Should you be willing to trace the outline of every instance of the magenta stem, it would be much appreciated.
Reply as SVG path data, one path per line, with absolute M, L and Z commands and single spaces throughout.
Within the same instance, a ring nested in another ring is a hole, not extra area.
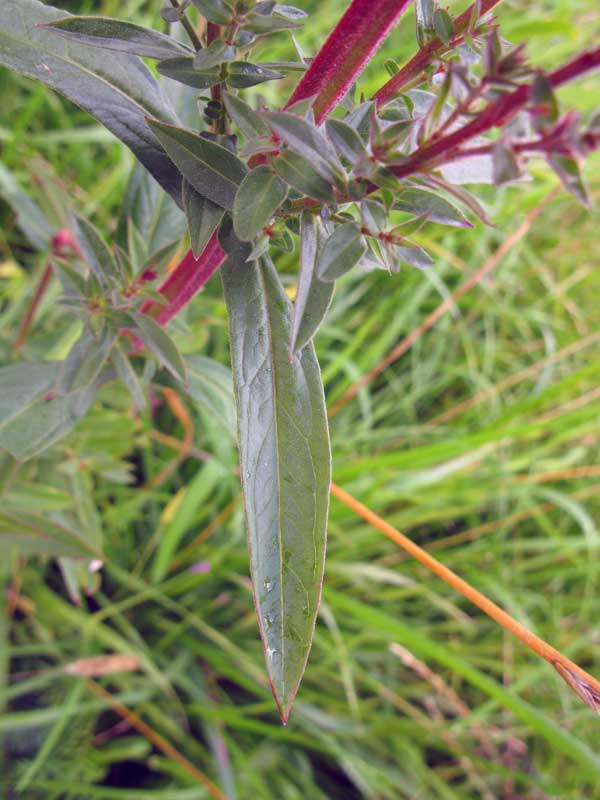
M 225 259 L 226 254 L 219 244 L 217 233 L 215 232 L 198 258 L 189 250 L 177 266 L 158 289 L 159 293 L 169 301 L 167 305 L 163 305 L 153 300 L 146 301 L 140 309 L 142 313 L 150 314 L 161 326 L 166 325 L 201 289 Z
M 317 124 L 321 122 L 342 98 L 381 45 L 399 18 L 410 4 L 411 0 L 353 0 L 345 13 L 311 64 L 286 104 L 286 108 L 301 100 L 315 97 L 313 107 Z
M 434 167 L 448 159 L 453 159 L 463 144 L 495 127 L 505 124 L 524 108 L 531 98 L 531 86 L 525 83 L 512 92 L 503 95 L 489 105 L 471 122 L 451 133 L 422 146 L 413 153 L 402 163 L 393 167 L 392 171 L 399 179 Z M 547 75 L 550 84 L 556 88 L 591 70 L 600 67 L 600 47 L 593 50 L 582 53 L 571 61 Z

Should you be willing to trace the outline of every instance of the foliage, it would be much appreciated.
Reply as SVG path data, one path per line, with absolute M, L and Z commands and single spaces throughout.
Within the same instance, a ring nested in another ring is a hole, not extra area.
M 275 545 L 285 558 L 285 566 L 299 554 L 286 552 L 285 536 L 294 537 L 297 525 L 311 527 L 304 501 L 294 521 L 292 511 L 306 486 L 297 469 L 302 466 L 302 443 L 294 433 L 301 417 L 298 410 L 307 410 L 298 393 L 298 405 L 285 406 L 294 401 L 295 392 L 305 392 L 295 376 L 299 366 L 307 359 L 314 374 L 313 346 L 309 343 L 318 330 L 333 296 L 335 281 L 345 274 L 337 290 L 344 293 L 335 299 L 330 324 L 339 333 L 352 324 L 352 316 L 358 315 L 361 338 L 348 340 L 350 349 L 338 345 L 325 360 L 332 401 L 340 398 L 349 382 L 341 377 L 352 361 L 347 355 L 359 352 L 362 342 L 368 342 L 370 328 L 385 318 L 385 302 L 378 307 L 372 302 L 372 323 L 362 310 L 370 307 L 356 301 L 374 291 L 369 288 L 383 285 L 379 276 L 364 277 L 363 271 L 384 266 L 395 272 L 402 262 L 423 268 L 433 260 L 425 251 L 438 240 L 428 226 L 435 225 L 449 226 L 451 234 L 475 223 L 472 213 L 479 205 L 454 184 L 445 170 L 399 183 L 393 173 L 406 159 L 397 160 L 400 141 L 404 142 L 408 156 L 419 151 L 420 136 L 431 137 L 444 124 L 451 131 L 444 105 L 433 114 L 430 95 L 411 88 L 400 101 L 375 110 L 373 105 L 360 104 L 324 128 L 315 127 L 308 108 L 294 107 L 290 112 L 266 113 L 252 104 L 245 105 L 233 92 L 240 88 L 240 74 L 246 82 L 257 74 L 250 69 L 229 66 L 240 62 L 222 51 L 217 57 L 218 79 L 212 88 L 221 93 L 220 99 L 204 97 L 199 106 L 205 117 L 204 124 L 186 122 L 173 128 L 174 118 L 167 118 L 151 124 L 157 140 L 186 179 L 183 204 L 187 213 L 192 240 L 196 239 L 196 255 L 202 260 L 202 244 L 211 241 L 211 275 L 225 257 L 223 273 L 231 330 L 243 330 L 232 338 L 236 393 L 242 410 L 249 363 L 246 348 L 250 348 L 258 369 L 256 387 L 264 392 L 272 382 L 285 388 L 266 396 L 257 414 L 240 414 L 240 426 L 247 424 L 250 432 L 254 431 L 254 421 L 272 404 L 272 420 L 279 420 L 275 425 L 282 438 L 275 437 L 271 446 L 273 454 L 282 446 L 282 455 L 273 460 L 287 468 L 286 459 L 292 455 L 297 459 L 290 473 L 300 488 L 282 496 L 289 513 L 286 526 L 268 526 L 275 532 Z M 201 512 L 203 519 L 211 514 L 202 506 L 213 493 L 213 509 L 225 506 L 226 500 L 236 495 L 230 471 L 233 464 L 232 438 L 226 440 L 218 433 L 205 433 L 205 448 L 218 455 L 217 463 L 227 467 L 210 469 L 208 463 L 196 475 L 189 474 L 192 464 L 182 467 L 174 485 L 182 487 L 169 511 L 149 542 L 139 526 L 144 527 L 141 508 L 155 508 L 147 513 L 153 518 L 168 497 L 162 489 L 161 468 L 129 460 L 136 452 L 148 459 L 148 437 L 152 434 L 150 410 L 126 417 L 130 402 L 123 391 L 126 386 L 134 403 L 143 407 L 148 394 L 154 403 L 174 386 L 196 405 L 194 413 L 217 431 L 230 431 L 227 412 L 218 414 L 230 397 L 227 374 L 217 380 L 215 362 L 190 362 L 189 353 L 198 351 L 198 343 L 176 322 L 169 337 L 159 325 L 151 322 L 150 315 L 161 323 L 175 315 L 170 313 L 177 297 L 178 312 L 205 282 L 197 280 L 197 264 L 187 256 L 179 262 L 188 264 L 187 272 L 176 270 L 165 280 L 164 276 L 181 236 L 181 214 L 169 204 L 169 214 L 178 222 L 164 226 L 167 229 L 153 243 L 141 227 L 147 224 L 148 211 L 141 211 L 133 191 L 120 217 L 123 220 L 111 246 L 103 244 L 106 239 L 83 216 L 74 217 L 82 211 L 70 198 L 62 196 L 56 205 L 63 210 L 72 207 L 72 217 L 53 220 L 46 226 L 53 232 L 70 228 L 60 242 L 45 240 L 47 251 L 50 250 L 53 273 L 60 279 L 60 303 L 73 314 L 69 336 L 64 312 L 54 318 L 58 324 L 53 340 L 33 334 L 26 346 L 27 361 L 34 364 L 27 376 L 32 380 L 37 371 L 47 376 L 38 389 L 30 382 L 31 391 L 23 403 L 23 394 L 18 395 L 18 420 L 9 415 L 3 428 L 4 447 L 11 451 L 8 441 L 35 446 L 33 453 L 15 453 L 21 458 L 35 453 L 39 455 L 43 446 L 54 445 L 31 463 L 18 467 L 19 482 L 14 484 L 15 463 L 7 457 L 5 463 L 10 509 L 6 512 L 4 531 L 11 559 L 20 553 L 38 552 L 60 556 L 59 564 L 64 583 L 76 600 L 82 591 L 95 599 L 86 602 L 99 602 L 112 583 L 131 597 L 149 590 L 126 572 L 133 569 L 137 546 L 149 546 L 148 554 L 157 549 L 154 562 L 164 566 L 153 569 L 155 581 L 165 578 L 165 565 L 172 561 L 178 542 Z M 375 464 L 369 467 L 369 457 L 378 463 L 393 463 L 377 450 L 380 446 L 384 450 L 397 439 L 398 433 L 391 433 L 402 418 L 391 414 L 398 387 L 364 407 L 365 430 L 374 431 L 386 420 L 380 434 L 375 434 L 368 449 L 361 443 L 361 431 L 355 429 L 343 445 L 345 436 L 355 425 L 345 411 L 335 422 L 340 437 L 338 480 L 375 499 L 379 505 L 405 494 L 413 498 L 420 485 L 426 486 L 430 479 L 426 475 L 417 479 L 416 488 L 410 478 L 406 487 L 388 476 L 389 487 L 378 485 L 377 479 L 367 480 Z M 209 630 L 188 606 L 198 601 L 198 587 L 204 585 L 206 598 L 218 597 L 209 586 L 211 580 L 218 580 L 218 565 L 212 559 L 210 580 L 201 569 L 165 581 L 180 580 L 179 588 L 163 590 L 161 583 L 150 601 L 167 613 L 171 621 L 185 619 L 195 630 L 240 659 L 240 650 L 230 650 L 238 632 L 244 634 L 246 622 L 240 627 L 226 611 L 222 614 L 217 610 Z M 432 636 L 409 640 L 417 654 L 438 660 L 479 690 L 496 697 L 541 735 L 545 735 L 558 751 L 577 759 L 592 774 L 595 760 L 571 738 L 558 735 L 557 728 L 545 717 L 542 720 L 528 709 L 507 702 L 506 695 L 497 694 L 473 672 L 469 672 L 467 662 L 444 656 L 431 645 L 436 638 L 443 636 L 441 628 Z M 474 460 L 479 456 L 479 447 L 485 448 L 491 440 L 498 448 L 507 436 L 533 436 L 537 426 L 520 423 L 518 414 L 510 414 L 497 429 L 492 425 L 487 434 L 457 439 L 455 443 L 440 442 L 419 464 L 419 446 L 404 455 L 413 468 L 427 471 L 427 465 L 458 458 L 457 471 L 467 467 L 464 457 L 475 449 Z M 536 147 L 549 157 L 550 166 L 557 168 L 580 197 L 582 184 L 571 168 L 573 162 L 556 162 L 555 142 L 570 150 L 566 157 L 578 159 L 585 148 L 594 124 L 584 134 L 579 134 L 571 116 L 540 125 Z M 334 732 L 321 743 L 329 758 L 339 761 L 355 788 L 367 797 L 375 791 L 392 796 L 398 777 L 391 759 L 380 780 L 369 769 L 369 758 L 356 754 L 358 761 L 352 765 L 353 756 L 344 755 L 343 739 Z M 175 634 L 168 634 L 162 651 L 157 639 L 142 648 L 143 668 L 148 677 L 147 685 L 165 688 L 165 673 L 168 684 L 175 683 L 177 692 L 200 691 L 193 703 L 210 708 L 215 692 L 197 690 L 190 685 L 189 659 L 169 672 L 168 660 L 162 661 L 161 652 L 168 652 Z M 353 619 L 405 640 L 409 634 L 398 624 L 395 629 L 376 613 L 367 614 L 344 600 L 346 581 L 360 588 L 361 578 L 351 572 L 337 577 L 337 588 L 343 590 L 340 597 L 332 584 L 331 601 L 324 607 L 323 616 L 336 642 L 342 641 L 335 621 L 340 614 L 351 613 Z M 492 145 L 486 141 L 474 143 L 478 153 L 469 153 L 479 159 L 477 167 L 488 180 L 491 173 L 501 182 L 506 177 L 506 163 L 519 174 L 529 150 L 517 148 L 526 141 L 518 129 L 515 138 L 506 138 Z M 405 271 L 401 275 L 410 310 L 393 322 L 361 355 L 363 370 L 372 365 L 428 294 L 433 280 L 417 272 L 414 278 Z M 242 479 L 246 483 L 246 507 L 249 497 L 264 503 L 264 486 L 276 483 L 285 489 L 285 475 L 268 479 L 262 470 L 272 470 L 273 462 L 261 462 L 263 453 L 241 436 Z M 303 248 L 296 301 L 290 310 L 266 251 L 283 254 L 277 258 L 284 281 L 287 282 L 286 265 L 290 263 L 286 252 L 290 247 Z M 256 693 L 257 686 L 263 686 L 253 650 L 251 656 L 243 659 L 244 669 L 224 665 L 222 656 L 212 667 L 227 676 L 244 692 Z M 52 619 L 83 623 L 84 616 L 68 616 L 74 610 L 51 601 L 48 591 L 33 574 L 28 579 L 29 593 L 37 607 L 49 606 L 44 610 Z M 414 750 L 404 754 L 405 763 L 413 765 L 406 772 L 414 776 L 407 795 L 428 785 L 429 791 L 441 791 L 434 772 L 426 769 Z M 321 450 L 314 463 L 323 468 L 315 486 L 324 504 L 329 480 L 326 437 L 317 431 L 325 425 L 323 410 L 317 411 L 315 447 Z M 347 668 L 342 671 L 343 686 L 351 709 L 359 717 L 355 684 L 358 677 L 367 684 L 377 672 L 356 663 L 356 675 L 348 674 Z M 126 618 L 120 616 L 117 629 L 125 637 L 120 643 L 110 628 L 105 639 L 101 637 L 93 647 L 102 646 L 129 652 L 134 641 Z M 253 566 L 258 586 L 263 581 L 265 606 L 258 596 L 263 635 L 271 612 L 266 606 L 272 593 L 267 585 L 271 573 L 266 574 L 262 557 Z M 212 345 L 216 356 L 222 359 L 224 351 L 222 304 L 213 290 L 210 299 L 204 301 L 217 317 L 210 324 L 216 326 L 219 344 Z M 443 361 L 424 361 L 422 375 L 418 378 L 419 391 L 425 399 L 436 391 L 435 364 Z M 277 14 L 251 14 L 259 48 L 270 25 L 280 25 Z M 446 495 L 436 498 L 435 507 L 439 516 L 449 515 L 445 500 L 458 516 L 469 511 L 458 510 L 453 494 L 455 487 L 451 480 Z M 34 423 L 50 439 L 37 444 L 33 434 L 29 442 L 13 430 L 13 436 L 9 437 L 12 424 L 25 424 L 23 429 L 32 432 Z M 241 555 L 233 553 L 233 543 L 239 550 L 239 536 L 234 543 L 221 542 L 217 551 L 225 559 L 236 559 L 241 568 L 234 571 L 243 574 Z M 168 703 L 160 712 L 157 725 L 178 738 L 171 721 Z M 167 65 L 171 77 L 178 77 L 187 85 L 190 72 L 189 64 Z M 311 599 L 307 626 L 312 630 L 318 603 L 319 580 L 310 584 L 316 598 Z M 276 318 L 275 328 L 282 329 L 271 350 L 259 331 L 270 329 Z M 298 635 L 292 618 L 281 619 L 292 626 L 281 641 L 292 650 Z M 527 404 L 522 414 L 538 414 L 540 432 L 544 427 L 544 405 Z M 143 344 L 166 371 L 155 373 L 154 362 L 141 359 Z M 30 218 L 33 221 L 48 215 L 31 215 L 27 209 L 19 218 L 26 236 Z M 60 542 L 68 542 L 68 548 L 76 547 L 82 529 L 86 531 L 84 549 L 62 551 Z M 278 698 L 287 711 L 294 692 L 279 688 Z M 308 703 L 305 730 L 312 735 L 316 718 Z M 58 357 L 62 364 L 53 373 L 43 371 L 49 357 Z M 136 472 L 150 483 L 147 495 L 134 485 Z M 525 111 L 525 119 L 538 124 L 539 104 Z M 260 546 L 269 548 L 268 534 L 258 536 L 252 552 L 260 553 Z M 247 724 L 252 715 L 251 704 L 238 723 L 231 722 L 234 729 Z M 191 68 L 194 73 L 210 72 L 216 67 L 205 62 Z M 345 626 L 346 636 L 358 637 L 357 646 L 362 650 L 360 630 L 352 632 L 352 625 Z M 584 368 L 578 385 L 585 394 L 589 378 Z M 253 531 L 253 524 L 263 513 L 248 512 L 248 528 Z M 284 70 L 283 62 L 258 67 L 259 70 Z M 360 551 L 360 542 L 355 543 L 357 564 L 369 557 Z M 295 592 L 292 577 L 298 572 L 291 568 L 287 573 L 290 593 Z M 242 794 L 260 790 L 260 778 L 254 787 L 239 787 Z M 190 659 L 196 651 L 193 640 L 184 645 Z M 284 675 L 282 668 L 270 666 L 272 679 Z M 34 483 L 18 497 L 22 479 Z M 192 681 L 198 687 L 207 684 L 202 676 L 195 675 Z M 303 658 L 309 653 L 306 637 L 301 636 Z M 215 212 L 209 213 L 208 231 L 198 230 L 207 224 L 206 202 Z M 223 13 L 223 5 L 202 12 L 217 15 Z M 231 610 L 244 602 L 243 586 Z M 548 396 L 549 407 L 560 395 L 559 389 Z M 79 400 L 80 395 L 91 409 L 87 417 Z M 183 89 L 182 97 L 189 99 L 199 93 Z M 155 193 L 152 203 L 165 203 L 164 196 Z M 248 493 L 250 479 L 260 488 L 252 494 Z M 388 302 L 387 312 L 391 321 L 398 298 L 392 307 Z M 308 398 L 323 397 L 318 385 Z M 313 699 L 317 701 L 318 679 L 312 684 Z M 429 524 L 437 517 L 426 514 L 421 524 Z M 203 714 L 209 728 L 217 717 Z M 14 485 L 18 499 L 10 501 L 10 489 Z M 183 517 L 173 526 L 170 512 Z M 265 359 L 257 358 L 261 347 L 267 347 Z M 56 425 L 45 422 L 47 414 L 58 420 Z M 174 406 L 169 406 L 176 419 L 183 420 Z M 50 789 L 57 775 L 45 777 Z M 36 498 L 35 514 L 31 513 L 31 496 Z M 244 263 L 253 249 L 254 264 Z M 465 508 L 475 508 L 477 500 L 467 501 Z M 186 747 L 191 747 L 190 756 L 194 755 L 194 745 L 186 738 Z M 245 465 L 257 463 L 258 475 Z M 101 575 L 106 576 L 102 590 L 97 587 Z M 45 197 L 48 186 L 56 182 L 48 180 L 41 195 Z M 366 198 L 363 187 L 376 188 Z M 233 231 L 229 215 L 222 213 L 233 209 Z M 195 131 L 203 127 L 208 135 L 198 136 Z M 361 454 L 354 465 L 353 447 Z M 556 429 L 557 443 L 566 435 Z M 266 648 L 277 650 L 267 636 Z M 201 377 L 193 381 L 190 366 Z M 440 383 L 451 384 L 452 376 L 448 375 Z M 157 478 L 158 491 L 152 491 L 152 481 Z M 335 674 L 330 662 L 324 673 Z M 247 40 L 250 26 L 241 26 Z M 185 354 L 183 357 L 175 346 L 176 340 Z M 176 607 L 182 598 L 186 603 L 178 611 Z M 475 106 L 485 95 L 472 98 Z M 209 90 L 211 84 L 191 89 Z M 97 573 L 98 560 L 106 565 Z M 363 391 L 361 403 L 370 403 Z M 265 420 L 266 431 L 275 423 Z M 121 544 L 122 536 L 135 538 Z M 383 573 L 376 578 L 386 586 Z M 207 659 L 207 647 L 202 648 L 202 657 Z M 46 305 L 46 318 L 54 312 Z M 223 787 L 227 783 L 225 772 L 221 777 Z M 277 797 L 277 787 L 267 789 Z M 214 24 L 225 24 L 224 20 L 213 19 Z M 75 45 L 69 45 L 70 54 L 76 52 Z M 113 491 L 120 494 L 118 502 L 112 496 Z M 141 702 L 152 695 L 138 695 Z M 302 774 L 301 757 L 296 768 Z M 140 34 L 133 38 L 139 48 Z M 188 47 L 177 40 L 173 46 Z M 236 240 L 251 241 L 247 247 Z M 296 601 L 291 608 L 302 611 Z M 290 365 L 290 352 L 297 355 Z M 235 524 L 236 536 L 239 533 L 239 520 Z M 291 19 L 281 18 L 291 28 Z M 193 56 L 175 56 L 175 61 Z M 311 779 L 309 793 L 316 789 Z M 74 707 L 82 701 L 74 696 Z M 448 88 L 448 97 L 452 97 L 453 87 Z M 345 464 L 350 455 L 350 472 Z M 179 189 L 173 193 L 180 200 Z M 90 502 L 93 492 L 97 502 Z M 273 400 L 283 399 L 279 406 Z M 107 537 L 108 526 L 114 526 Z M 232 150 L 237 146 L 238 158 Z M 57 442 L 59 436 L 70 435 Z M 150 72 L 143 79 L 150 81 Z M 232 131 L 237 131 L 236 143 Z M 570 384 L 562 390 L 568 393 Z M 279 498 L 273 498 L 275 508 Z M 324 534 L 324 524 L 318 528 Z M 449 466 L 451 476 L 455 467 Z M 392 118 L 385 117 L 392 110 Z M 450 236 L 441 232 L 437 236 Z

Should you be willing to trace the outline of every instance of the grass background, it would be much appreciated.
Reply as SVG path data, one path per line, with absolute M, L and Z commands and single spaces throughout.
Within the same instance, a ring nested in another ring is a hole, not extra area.
M 595 797 L 600 779 L 599 722 L 551 669 L 333 499 L 324 598 L 308 668 L 289 726 L 281 728 L 267 685 L 252 603 L 232 432 L 189 403 L 183 415 L 158 396 L 152 411 L 135 415 L 127 396 L 112 384 L 71 436 L 45 457 L 16 469 L 5 456 L 0 462 L 0 490 L 31 499 L 37 510 L 77 512 L 84 531 L 102 532 L 107 559 L 94 593 L 75 606 L 54 561 L 3 559 L 0 629 L 0 727 L 4 762 L 0 782 L 9 798 L 201 798 L 211 796 L 172 759 L 127 724 L 83 680 L 64 673 L 74 659 L 110 653 L 137 655 L 141 668 L 98 681 L 233 798 L 556 798 Z M 481 193 L 496 227 L 425 233 L 437 263 L 428 273 L 349 275 L 340 284 L 327 322 L 316 340 L 329 404 L 334 403 L 493 255 L 525 219 L 526 223 L 490 274 L 331 420 L 335 480 L 588 670 L 600 674 L 599 518 L 600 450 L 598 211 L 586 212 L 561 190 L 548 199 L 556 179 L 540 164 L 531 183 Z M 66 100 L 3 70 L 0 74 L 0 142 L 3 163 L 38 197 L 45 192 L 31 178 L 49 173 L 78 212 L 91 216 L 108 236 L 116 230 L 132 159 L 112 138 Z M 599 37 L 600 18 L 594 1 L 515 3 L 498 7 L 505 37 L 514 42 L 526 39 L 531 60 L 549 68 Z M 0 207 L 0 359 L 9 364 L 13 336 L 43 263 L 25 247 L 8 206 Z M 219 283 L 215 279 L 173 327 L 181 348 L 228 363 L 226 319 Z M 23 354 L 26 358 L 63 356 L 77 331 L 55 309 L 56 288 L 48 293 Z M 158 2 L 74 0 L 58 4 L 70 10 L 155 22 Z M 415 49 L 412 21 L 404 20 L 360 83 L 367 93 L 379 87 L 385 57 L 403 59 Z M 344 8 L 337 0 L 302 3 L 312 14 L 299 40 L 311 54 Z M 597 74 L 561 91 L 561 99 L 588 115 L 600 101 Z M 193 426 L 194 454 L 180 463 L 155 432 L 180 439 Z M 600 194 L 597 156 L 585 168 L 592 195 Z M 273 59 L 291 54 L 284 35 L 268 47 Z M 293 257 L 279 261 L 290 287 L 294 276 Z

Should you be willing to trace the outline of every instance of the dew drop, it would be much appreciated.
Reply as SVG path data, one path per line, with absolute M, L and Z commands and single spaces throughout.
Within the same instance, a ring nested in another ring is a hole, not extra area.
M 263 583 L 265 588 L 267 592 L 271 592 L 274 587 L 274 584 L 272 580 L 268 577 L 266 577 Z

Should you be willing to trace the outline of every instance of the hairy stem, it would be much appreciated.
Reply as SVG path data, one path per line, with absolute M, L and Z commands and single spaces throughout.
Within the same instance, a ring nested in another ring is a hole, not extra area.
M 287 103 L 286 108 L 303 99 L 315 97 L 313 108 L 318 125 L 342 98 L 381 45 L 399 18 L 410 4 L 411 0 L 353 0 L 345 13 L 313 61 Z
M 517 637 L 535 653 L 550 663 L 562 677 L 592 709 L 600 713 L 600 682 L 545 641 L 527 629 L 509 614 L 464 580 L 340 487 L 332 482 L 331 493 L 349 508 L 399 546 L 505 629 Z
M 150 314 L 160 325 L 166 325 L 201 289 L 222 263 L 226 255 L 219 243 L 216 231 L 198 258 L 194 257 L 193 253 L 190 249 L 177 266 L 160 287 L 158 291 L 168 301 L 168 305 L 163 305 L 153 300 L 146 301 L 141 308 L 142 313 Z
M 386 103 L 398 94 L 407 85 L 421 76 L 426 68 L 432 61 L 437 56 L 461 43 L 465 34 L 468 30 L 472 15 L 477 3 L 475 2 L 454 20 L 454 33 L 449 46 L 437 37 L 427 43 L 385 84 L 379 89 L 374 98 L 378 107 Z M 482 17 L 502 0 L 482 0 L 481 5 L 480 16 Z

